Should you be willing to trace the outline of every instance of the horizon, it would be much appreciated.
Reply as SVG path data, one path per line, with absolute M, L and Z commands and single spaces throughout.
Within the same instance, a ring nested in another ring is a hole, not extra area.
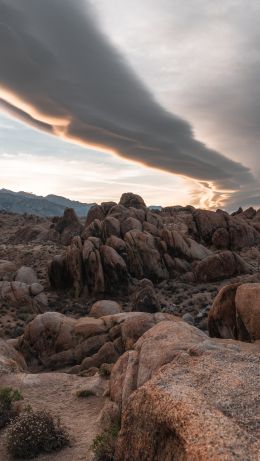
M 256 0 L 249 1 L 246 10 L 242 1 L 222 1 L 215 5 L 206 0 L 200 0 L 196 6 L 168 0 L 160 5 L 153 0 L 115 2 L 78 0 L 77 4 L 71 0 L 38 2 L 29 0 L 25 6 L 16 0 L 0 0 L 1 25 L 0 59 L 2 64 L 0 72 L 0 186 L 14 191 L 23 190 L 44 196 L 54 194 L 82 202 L 118 201 L 122 193 L 131 191 L 142 196 L 148 205 L 191 205 L 201 208 L 235 210 L 240 206 L 260 208 L 259 119 L 260 95 L 258 85 L 260 54 L 258 24 L 260 5 Z

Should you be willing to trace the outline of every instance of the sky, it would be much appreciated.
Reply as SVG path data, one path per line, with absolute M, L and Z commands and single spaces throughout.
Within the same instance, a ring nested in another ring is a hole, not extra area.
M 117 200 L 123 192 L 131 191 L 142 195 L 148 204 L 161 205 L 191 204 L 205 208 L 222 208 L 233 210 L 240 206 L 260 206 L 260 163 L 259 158 L 260 84 L 260 2 L 256 0 L 160 0 L 27 0 L 0 0 L 0 187 L 31 192 L 42 195 L 53 193 L 86 202 Z

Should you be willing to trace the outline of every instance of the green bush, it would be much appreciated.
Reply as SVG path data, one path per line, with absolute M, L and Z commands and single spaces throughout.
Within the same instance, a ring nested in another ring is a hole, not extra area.
M 95 455 L 97 461 L 114 461 L 115 444 L 120 428 L 119 424 L 116 423 L 108 429 L 102 432 L 96 436 L 92 443 L 91 449 Z
M 43 452 L 50 452 L 55 450 L 59 450 L 69 444 L 69 437 L 67 431 L 60 426 L 60 421 L 45 411 L 35 411 L 29 410 L 29 411 L 22 413 L 10 423 L 7 432 L 7 448 L 9 453 L 15 457 L 22 458 L 32 458 Z
M 0 428 L 4 427 L 5 425 L 9 423 L 12 418 L 17 415 L 18 408 L 15 408 L 15 407 L 13 403 L 15 402 L 23 399 L 22 395 L 17 389 L 13 389 L 9 387 L 5 387 L 5 388 L 0 389 Z

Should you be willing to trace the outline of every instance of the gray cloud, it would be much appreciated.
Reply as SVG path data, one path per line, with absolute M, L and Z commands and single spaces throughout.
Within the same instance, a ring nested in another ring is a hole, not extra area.
M 0 77 L 0 84 L 3 89 L 2 103 L 5 108 L 26 122 L 57 135 L 76 139 L 84 143 L 94 145 L 114 151 L 121 156 L 130 160 L 140 162 L 148 166 L 189 177 L 214 190 L 214 196 L 218 201 L 220 196 L 219 192 L 227 190 L 238 191 L 257 189 L 258 183 L 248 168 L 232 160 L 209 148 L 194 138 L 191 126 L 187 122 L 164 109 L 154 98 L 101 31 L 96 17 L 88 2 L 80 0 L 6 0 L 0 0 L 0 60 L 1 64 Z M 10 97 L 10 93 L 17 98 Z

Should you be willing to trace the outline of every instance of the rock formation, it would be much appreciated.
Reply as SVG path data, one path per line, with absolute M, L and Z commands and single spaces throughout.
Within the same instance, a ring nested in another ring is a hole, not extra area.
M 90 294 L 105 293 L 114 293 L 114 286 L 118 292 L 127 293 L 132 279 L 149 279 L 155 283 L 168 279 L 179 277 L 184 274 L 186 280 L 202 282 L 219 280 L 250 272 L 251 268 L 235 253 L 226 248 L 237 248 L 241 246 L 252 245 L 259 240 L 260 234 L 250 225 L 241 218 L 233 217 L 223 212 L 208 212 L 189 208 L 184 212 L 190 216 L 189 220 L 185 218 L 188 225 L 185 231 L 172 228 L 166 218 L 168 212 L 151 212 L 140 197 L 134 194 L 123 194 L 118 206 L 113 203 L 97 205 L 90 210 L 85 227 L 80 237 L 74 237 L 70 245 L 62 256 L 54 258 L 49 267 L 49 278 L 53 288 L 72 288 L 76 296 L 86 293 Z M 226 250 L 221 253 L 213 253 L 211 248 L 207 248 L 205 244 Z M 175 209 L 174 220 L 177 212 Z

